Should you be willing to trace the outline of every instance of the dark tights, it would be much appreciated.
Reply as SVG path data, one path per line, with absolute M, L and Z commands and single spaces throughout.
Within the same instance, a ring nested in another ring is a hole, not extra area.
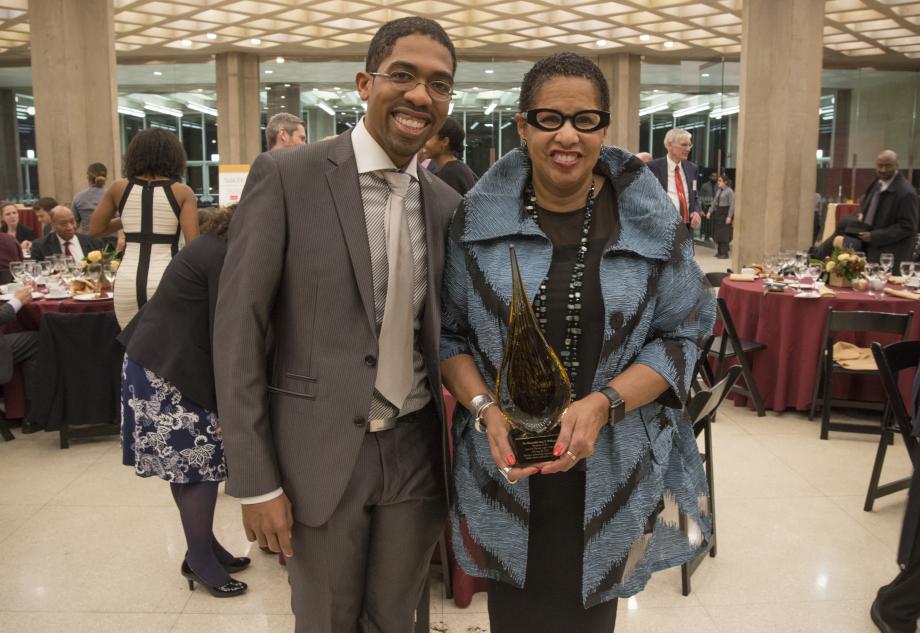
M 200 482 L 202 483 L 170 484 L 172 494 L 179 511 L 188 549 L 186 559 L 192 570 L 205 582 L 213 586 L 223 585 L 230 580 L 230 575 L 220 566 L 233 560 L 232 555 L 223 548 L 213 534 L 213 520 L 217 497 L 218 482 Z

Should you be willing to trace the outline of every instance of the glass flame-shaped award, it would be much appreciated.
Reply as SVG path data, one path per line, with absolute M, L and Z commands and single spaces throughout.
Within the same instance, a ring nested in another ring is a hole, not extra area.
M 501 411 L 512 427 L 510 435 L 513 450 L 519 464 L 535 463 L 554 460 L 553 450 L 559 433 L 558 418 L 571 401 L 571 386 L 566 371 L 555 352 L 545 339 L 524 288 L 513 245 L 510 250 L 513 288 L 508 327 L 508 334 L 496 383 L 497 403 Z

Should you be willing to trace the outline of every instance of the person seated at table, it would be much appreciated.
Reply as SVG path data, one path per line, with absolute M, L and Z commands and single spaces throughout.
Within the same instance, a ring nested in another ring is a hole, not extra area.
M 41 229 L 41 236 L 47 235 L 52 231 L 50 213 L 53 208 L 57 207 L 59 203 L 52 197 L 40 197 L 33 205 L 33 211 Z
M 10 263 L 16 261 L 24 261 L 23 252 L 21 247 L 14 237 L 8 234 L 0 232 L 0 283 L 8 283 L 14 280 L 10 271 Z
M 34 386 L 37 376 L 35 371 L 36 355 L 38 351 L 39 339 L 38 333 L 33 331 L 7 333 L 0 335 L 0 384 L 7 384 L 12 378 L 15 365 L 22 364 L 27 402 L 31 401 L 34 391 Z M 21 287 L 15 291 L 11 299 L 0 307 L 0 326 L 4 326 L 15 320 L 20 309 L 32 300 L 32 290 L 28 287 Z M 28 422 L 23 421 L 23 433 L 29 433 L 33 431 Z M 11 239 L 11 236 L 3 234 L 0 238 Z
M 0 203 L 0 217 L 2 217 L 2 223 L 0 223 L 0 232 L 8 234 L 12 236 L 26 249 L 31 248 L 31 242 L 34 238 L 35 234 L 32 229 L 19 223 L 20 216 L 17 205 L 12 202 L 4 201 Z
M 834 234 L 812 249 L 812 255 L 820 259 L 829 256 L 835 248 L 851 248 L 857 251 L 865 251 L 869 262 L 878 262 L 881 253 L 892 253 L 894 257 L 893 270 L 897 271 L 901 261 L 910 261 L 918 229 L 918 201 L 917 192 L 911 184 L 898 170 L 898 156 L 893 150 L 884 150 L 878 156 L 876 162 L 876 178 L 869 187 L 861 201 L 859 214 L 846 215 L 838 222 Z
M 64 254 L 70 256 L 78 263 L 90 251 L 100 249 L 103 245 L 101 241 L 92 239 L 81 233 L 76 233 L 76 221 L 73 213 L 67 206 L 59 205 L 51 210 L 52 233 L 36 240 L 32 243 L 31 258 L 39 262 L 52 255 Z
M 237 558 L 224 549 L 213 534 L 212 526 L 219 485 L 227 476 L 217 410 L 211 352 L 213 320 L 219 278 L 227 248 L 226 235 L 232 211 L 215 212 L 203 229 L 203 234 L 180 251 L 168 264 L 156 292 L 118 336 L 126 350 L 122 375 L 123 424 L 122 429 L 123 464 L 133 466 L 138 477 L 159 477 L 169 482 L 181 518 L 188 549 L 180 571 L 192 590 L 196 581 L 217 597 L 237 596 L 246 591 L 247 585 L 229 576 L 249 566 L 250 558 Z

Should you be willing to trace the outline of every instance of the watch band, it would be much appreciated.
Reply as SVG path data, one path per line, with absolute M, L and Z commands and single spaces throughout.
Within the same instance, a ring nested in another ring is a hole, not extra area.
M 622 420 L 625 416 L 625 402 L 620 394 L 610 386 L 606 386 L 598 390 L 601 393 L 608 399 L 610 408 L 609 411 L 608 424 L 613 425 Z

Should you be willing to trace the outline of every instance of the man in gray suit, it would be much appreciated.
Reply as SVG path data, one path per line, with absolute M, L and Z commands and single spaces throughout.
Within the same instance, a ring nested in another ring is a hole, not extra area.
M 370 43 L 365 70 L 356 75 L 357 92 L 367 103 L 367 113 L 354 129 L 331 140 L 262 154 L 253 164 L 230 230 L 229 248 L 221 279 L 214 334 L 217 395 L 228 470 L 227 493 L 242 498 L 244 525 L 248 538 L 287 555 L 297 633 L 410 632 L 432 551 L 443 528 L 447 508 L 444 463 L 444 426 L 438 355 L 440 292 L 447 222 L 461 199 L 453 190 L 417 165 L 416 154 L 446 119 L 457 61 L 452 43 L 438 23 L 413 16 L 384 24 Z

